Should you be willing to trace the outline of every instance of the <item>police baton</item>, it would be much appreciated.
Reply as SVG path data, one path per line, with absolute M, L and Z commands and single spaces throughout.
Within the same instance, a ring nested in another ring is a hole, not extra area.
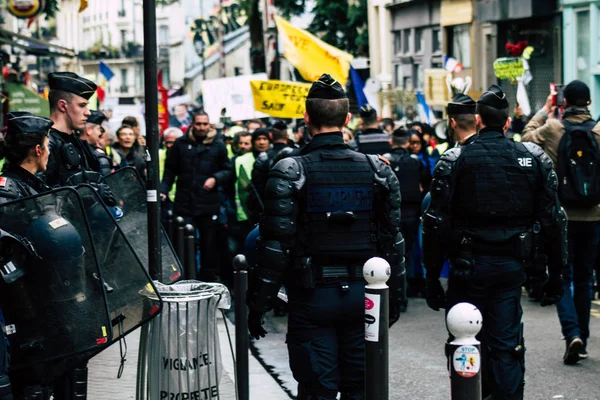
M 249 346 L 248 323 L 246 300 L 246 296 L 248 288 L 248 264 L 244 255 L 239 254 L 233 259 L 235 295 L 235 322 L 236 344 L 236 354 L 237 358 L 235 367 L 236 371 L 237 400 L 249 400 L 249 360 L 248 356 Z
M 368 284 L 365 288 L 365 329 L 366 372 L 365 400 L 388 400 L 389 394 L 389 289 L 386 283 L 391 275 L 391 268 L 387 261 L 378 257 L 373 257 L 364 264 L 363 275 Z
M 459 303 L 450 309 L 446 317 L 447 328 L 454 339 L 450 343 L 446 343 L 446 353 L 451 382 L 451 400 L 482 400 L 481 360 L 480 343 L 475 337 L 482 328 L 482 316 L 479 310 L 473 305 L 469 303 Z

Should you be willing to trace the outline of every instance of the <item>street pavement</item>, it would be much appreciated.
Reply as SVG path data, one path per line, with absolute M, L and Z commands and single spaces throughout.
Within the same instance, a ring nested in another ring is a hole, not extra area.
M 112 345 L 89 361 L 88 400 L 123 400 L 136 398 L 136 382 L 138 351 L 140 339 L 139 329 L 127 335 L 127 353 L 125 367 L 121 379 L 116 379 L 120 363 L 120 352 L 118 342 Z M 290 398 L 254 357 L 250 356 L 249 361 L 250 385 L 250 400 L 264 399 L 275 400 L 284 400 Z M 217 324 L 220 347 L 223 363 L 223 373 L 219 382 L 219 400 L 236 400 L 235 387 L 235 372 L 232 354 L 223 317 L 217 312 Z M 235 328 L 230 322 L 228 325 L 233 345 L 235 342 Z M 205 400 L 205 396 L 201 396 L 196 400 Z
M 524 313 L 526 353 L 526 375 L 525 400 L 600 400 L 600 301 L 594 301 L 590 329 L 592 333 L 588 343 L 589 359 L 580 361 L 576 366 L 567 366 L 562 363 L 565 344 L 561 337 L 560 327 L 554 305 L 544 308 L 524 296 L 522 302 Z M 390 355 L 390 400 L 414 399 L 433 400 L 449 400 L 450 386 L 444 353 L 444 343 L 447 338 L 443 312 L 434 312 L 428 308 L 424 299 L 410 299 L 408 310 L 391 329 L 389 341 Z M 289 393 L 296 394 L 296 384 L 289 369 L 285 339 L 287 317 L 275 317 L 270 312 L 264 325 L 269 333 L 265 338 L 253 342 L 254 352 L 262 362 Z

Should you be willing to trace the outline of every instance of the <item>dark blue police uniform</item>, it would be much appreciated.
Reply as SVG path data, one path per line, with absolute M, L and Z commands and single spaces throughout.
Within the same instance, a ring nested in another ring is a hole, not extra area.
M 468 145 L 447 151 L 436 166 L 431 189 L 431 202 L 423 216 L 423 240 L 424 260 L 427 271 L 427 304 L 435 310 L 445 306 L 449 309 L 458 302 L 469 302 L 479 308 L 483 316 L 483 329 L 480 337 L 484 361 L 483 372 L 483 397 L 491 394 L 495 400 L 523 398 L 524 372 L 524 351 L 521 320 L 522 310 L 520 305 L 521 287 L 526 281 L 524 264 L 533 254 L 533 227 L 536 220 L 541 222 L 549 263 L 549 280 L 545 289 L 547 304 L 558 301 L 561 293 L 561 268 L 566 262 L 566 217 L 558 201 L 556 189 L 557 183 L 550 159 L 537 145 L 516 143 L 503 136 L 502 127 L 484 127 Z M 488 106 L 498 110 L 508 110 L 508 103 L 500 88 L 494 85 L 479 100 L 477 107 Z M 451 265 L 446 304 L 439 278 L 446 254 L 450 258 Z
M 344 143 L 341 132 L 319 133 L 300 151 L 300 155 L 286 158 L 278 162 L 270 172 L 264 199 L 265 208 L 260 227 L 261 236 L 258 242 L 257 265 L 254 271 L 248 297 L 250 333 L 257 338 L 267 333 L 260 327 L 262 314 L 270 309 L 281 283 L 286 286 L 289 302 L 289 315 L 287 340 L 291 370 L 299 385 L 299 400 L 334 400 L 340 392 L 343 399 L 364 399 L 364 283 L 361 266 L 373 256 L 386 257 L 392 268 L 390 300 L 391 321 L 397 321 L 401 289 L 399 283 L 404 267 L 404 241 L 400 232 L 400 193 L 398 181 L 390 167 L 377 156 L 363 154 L 350 150 Z M 344 89 L 330 77 L 325 75 L 311 87 L 308 97 L 326 99 L 345 98 Z

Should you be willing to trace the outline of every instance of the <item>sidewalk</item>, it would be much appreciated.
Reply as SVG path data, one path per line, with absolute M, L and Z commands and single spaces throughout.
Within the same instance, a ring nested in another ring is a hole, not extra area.
M 117 342 L 89 361 L 88 400 L 118 400 L 135 399 L 138 349 L 139 345 L 139 329 L 126 337 L 128 347 L 125 366 L 122 377 L 117 379 L 120 360 L 119 347 Z M 250 388 L 250 399 L 288 400 L 290 398 L 254 357 L 250 353 L 249 358 Z M 221 313 L 217 313 L 217 320 L 220 346 L 223 363 L 223 373 L 219 386 L 220 400 L 235 400 L 235 371 L 225 324 Z M 228 320 L 227 322 L 233 346 L 235 350 L 235 326 Z

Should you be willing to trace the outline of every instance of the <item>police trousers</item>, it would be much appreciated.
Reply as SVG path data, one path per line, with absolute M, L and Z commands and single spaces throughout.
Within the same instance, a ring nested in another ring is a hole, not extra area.
M 483 361 L 482 376 L 484 398 L 491 394 L 495 400 L 523 400 L 524 386 L 524 351 L 515 351 L 522 342 L 521 329 L 522 308 L 520 303 L 522 286 L 526 280 L 526 273 L 522 263 L 513 258 L 505 257 L 473 255 L 468 266 L 451 261 L 450 273 L 447 296 L 448 302 L 448 310 L 457 303 L 466 302 L 473 304 L 481 311 L 483 319 L 483 328 L 478 337 L 481 343 Z
M 334 283 L 324 286 L 319 284 L 315 289 L 288 288 L 289 310 L 287 342 L 291 370 L 298 384 L 299 400 L 333 400 L 340 392 L 342 400 L 364 400 L 365 381 L 364 307 L 365 281 L 349 281 L 347 289 L 343 289 L 340 283 Z

